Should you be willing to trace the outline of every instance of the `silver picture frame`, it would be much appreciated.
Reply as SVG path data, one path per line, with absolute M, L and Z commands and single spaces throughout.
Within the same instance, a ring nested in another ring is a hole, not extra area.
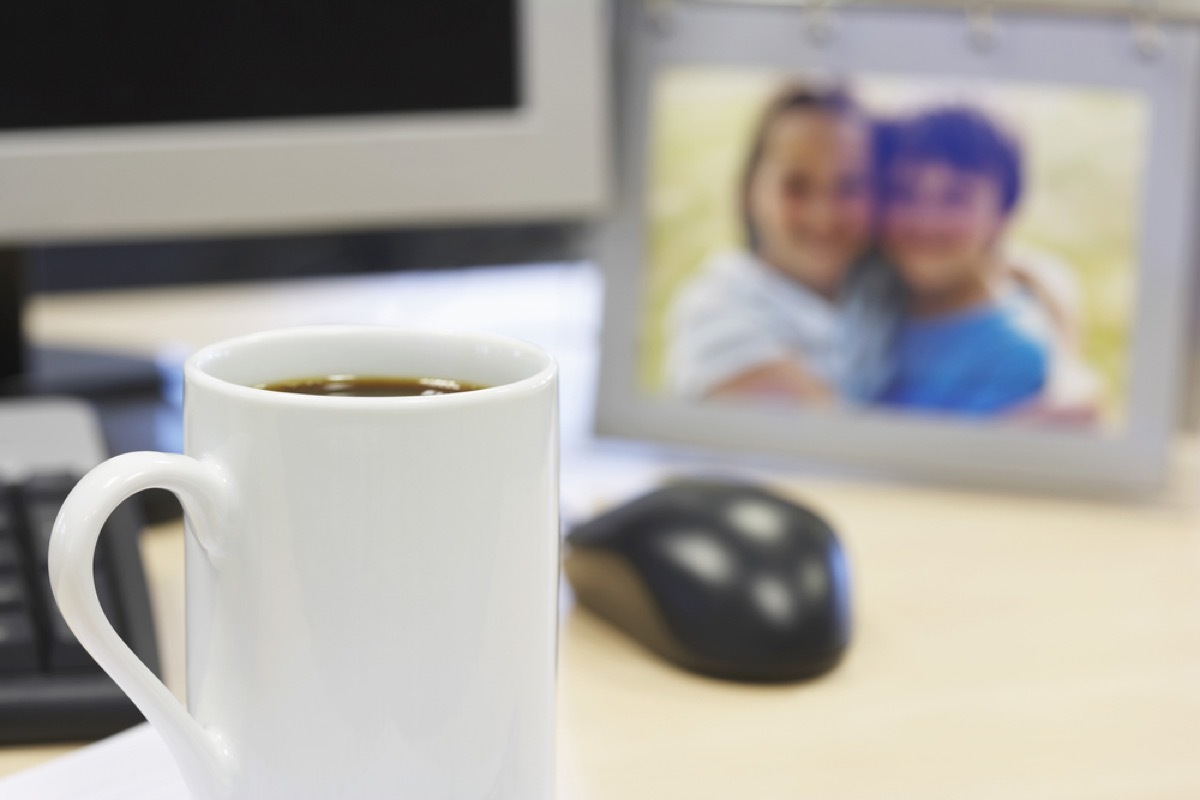
M 1002 487 L 1147 492 L 1160 487 L 1167 474 L 1169 445 L 1179 416 L 1184 377 L 1184 348 L 1193 261 L 1194 177 L 1197 173 L 1200 31 L 1184 24 L 1161 26 L 1157 51 L 1147 55 L 1137 47 L 1129 24 L 1118 19 L 1001 15 L 987 48 L 971 36 L 961 11 L 836 10 L 827 29 L 815 36 L 806 11 L 797 7 L 669 3 L 666 12 L 626 0 L 616 3 L 618 205 L 599 239 L 598 254 L 606 285 L 595 428 L 598 434 L 795 457 L 801 461 L 861 467 L 891 475 Z M 647 387 L 638 375 L 644 353 L 651 277 L 648 271 L 648 188 L 655 155 L 651 141 L 656 80 L 667 71 L 685 67 L 753 69 L 833 76 L 882 75 L 936 81 L 948 78 L 1129 92 L 1142 99 L 1148 120 L 1132 228 L 1137 231 L 1121 425 L 1108 429 L 943 419 L 848 404 L 818 409 L 686 400 Z

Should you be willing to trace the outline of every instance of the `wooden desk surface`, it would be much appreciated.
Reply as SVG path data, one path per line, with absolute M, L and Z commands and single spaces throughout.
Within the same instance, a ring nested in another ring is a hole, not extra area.
M 840 531 L 849 552 L 855 582 L 856 636 L 847 660 L 835 672 L 816 682 L 784 687 L 743 686 L 693 677 L 667 665 L 567 601 L 561 625 L 559 778 L 563 800 L 783 800 L 884 798 L 890 800 L 1194 800 L 1200 796 L 1200 449 L 1181 445 L 1171 489 L 1152 502 L 1131 504 L 780 476 L 785 490 L 822 511 Z M 143 543 L 169 683 L 177 692 L 183 683 L 182 536 L 178 525 L 148 530 Z M 0 749 L 0 776 L 63 752 L 64 748 Z M 42 331 L 54 327 L 54 313 L 71 313 L 69 297 L 56 308 L 40 308 Z M 108 332 L 114 342 L 134 311 L 127 309 Z

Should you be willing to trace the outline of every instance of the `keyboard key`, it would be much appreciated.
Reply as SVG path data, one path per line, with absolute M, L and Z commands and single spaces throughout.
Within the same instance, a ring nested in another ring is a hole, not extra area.
M 77 482 L 77 478 L 70 475 L 53 473 L 29 477 L 21 488 L 30 543 L 33 552 L 39 564 L 46 564 L 48 559 L 49 542 L 58 513 L 67 495 Z
M 35 672 L 38 668 L 37 650 L 33 627 L 27 613 L 8 611 L 0 613 L 0 673 L 6 674 Z
M 15 539 L 11 537 L 0 534 L 0 572 L 15 571 L 18 567 L 20 563 L 20 554 Z
M 14 508 L 9 492 L 0 487 L 0 570 L 16 570 L 21 562 L 21 555 L 18 543 L 18 533 Z
M 0 570 L 0 612 L 23 609 L 28 608 L 28 601 L 22 576 L 18 573 Z
M 33 553 L 38 565 L 46 565 L 48 561 L 49 543 L 55 521 L 61 505 L 61 499 L 53 496 L 36 495 L 28 498 L 26 504 L 26 516 L 28 523 L 28 532 Z
M 16 520 L 11 495 L 0 487 L 0 538 L 6 538 L 15 535 L 15 528 Z

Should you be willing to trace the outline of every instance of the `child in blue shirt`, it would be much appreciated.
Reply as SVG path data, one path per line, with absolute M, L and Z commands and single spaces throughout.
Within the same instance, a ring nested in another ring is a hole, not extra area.
M 882 250 L 901 278 L 907 297 L 906 317 L 893 343 L 894 374 L 879 401 L 898 408 L 973 416 L 989 416 L 1008 412 L 1036 398 L 1046 387 L 1050 356 L 1048 336 L 1025 304 L 1000 299 L 994 286 L 1001 271 L 1003 237 L 1022 193 L 1020 145 L 983 113 L 966 107 L 949 107 L 924 112 L 896 126 L 884 169 L 884 205 L 882 219 Z

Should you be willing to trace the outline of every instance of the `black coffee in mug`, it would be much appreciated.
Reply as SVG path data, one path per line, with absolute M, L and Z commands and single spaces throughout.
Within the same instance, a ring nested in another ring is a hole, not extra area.
M 383 397 L 430 396 L 460 393 L 488 388 L 482 385 L 445 378 L 330 375 L 283 380 L 259 385 L 257 388 L 273 391 L 312 395 L 348 397 Z

